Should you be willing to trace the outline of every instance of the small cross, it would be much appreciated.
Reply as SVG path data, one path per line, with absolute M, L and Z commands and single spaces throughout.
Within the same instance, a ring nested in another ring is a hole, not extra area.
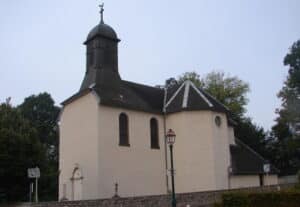
M 101 19 L 101 23 L 104 23 L 103 18 L 104 7 L 104 3 L 103 3 L 99 5 L 100 9 Z

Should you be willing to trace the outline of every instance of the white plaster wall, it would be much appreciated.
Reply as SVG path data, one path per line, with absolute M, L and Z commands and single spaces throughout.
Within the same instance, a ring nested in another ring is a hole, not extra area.
M 251 187 L 255 187 L 260 186 L 259 177 L 258 175 L 244 175 L 240 176 L 231 176 L 230 179 L 230 188 L 240 188 Z
M 63 197 L 63 184 L 67 184 L 67 198 L 71 200 L 72 188 L 70 179 L 76 163 L 81 167 L 83 174 L 83 199 L 109 198 L 114 195 L 114 183 L 119 183 L 119 195 L 123 197 L 165 194 L 167 190 L 166 184 L 165 156 L 163 122 L 164 116 L 118 108 L 107 107 L 99 104 L 94 94 L 89 93 L 64 107 L 60 122 L 60 163 L 59 198 Z M 228 188 L 228 177 L 227 170 L 230 158 L 229 149 L 230 138 L 233 133 L 233 128 L 227 126 L 226 115 L 208 111 L 186 111 L 168 115 L 166 120 L 167 128 L 172 128 L 177 135 L 174 147 L 175 174 L 176 188 L 177 193 L 224 189 Z M 129 119 L 129 137 L 130 147 L 119 146 L 119 116 L 122 112 L 127 114 Z M 259 176 L 235 176 L 230 179 L 231 188 L 259 186 Z M 150 149 L 150 120 L 153 116 L 158 120 L 160 149 Z M 214 120 L 216 115 L 221 116 L 222 122 L 221 128 L 216 126 Z M 278 182 L 276 177 L 270 177 L 269 182 L 274 184 Z M 171 163 L 168 162 L 168 169 Z M 169 147 L 167 152 L 169 156 Z
M 242 175 L 238 176 L 231 176 L 230 181 L 230 187 L 233 188 L 239 188 L 252 187 L 256 187 L 260 186 L 259 175 Z M 278 176 L 276 175 L 270 175 L 266 176 L 266 174 L 263 178 L 264 180 L 264 184 L 265 186 L 270 185 L 277 185 L 278 183 Z
M 190 192 L 209 190 L 214 190 L 216 186 L 215 179 L 214 148 L 212 138 L 213 134 L 212 127 L 212 112 L 206 111 L 192 111 L 188 112 L 181 112 L 168 115 L 167 120 L 167 129 L 172 128 L 176 134 L 176 141 L 174 147 L 174 161 L 176 173 L 175 176 L 177 193 Z
M 93 199 L 98 198 L 98 187 L 97 183 L 98 169 L 98 164 L 97 160 L 98 156 L 97 123 L 98 123 L 97 110 L 98 105 L 96 97 L 91 92 L 64 107 L 60 119 L 60 130 L 59 161 L 59 167 L 60 171 L 59 180 L 59 199 L 63 198 L 63 185 L 66 184 L 66 189 L 67 197 L 70 201 L 72 198 L 72 184 L 70 179 L 72 175 L 75 165 L 78 164 L 82 171 L 83 175 L 82 185 L 83 199 Z
M 161 115 L 157 115 L 117 108 L 107 107 L 101 105 L 98 111 L 99 125 L 98 123 L 99 135 L 99 153 L 98 157 L 100 165 L 99 166 L 99 178 L 98 187 L 100 192 L 99 195 L 100 198 L 111 198 L 114 194 L 114 185 L 117 181 L 119 185 L 119 195 L 123 197 L 139 196 L 144 195 L 151 195 L 166 194 L 166 180 L 164 144 L 163 119 Z M 119 114 L 123 112 L 127 114 L 129 122 L 129 137 L 130 147 L 123 146 L 119 146 Z M 153 116 L 158 120 L 159 128 L 159 139 L 160 149 L 150 149 L 150 120 Z
M 297 183 L 298 181 L 298 176 L 296 175 L 291 175 L 289 176 L 283 176 L 278 178 L 278 183 L 281 184 Z
M 264 179 L 264 185 L 277 185 L 279 183 L 278 180 L 278 176 L 276 175 L 270 175 L 266 176 L 265 174 Z
M 213 127 L 213 135 L 212 139 L 214 147 L 215 169 L 216 190 L 217 189 L 227 189 L 228 187 L 228 168 L 230 165 L 230 158 L 229 139 L 228 128 L 226 115 L 222 113 L 217 113 L 213 112 L 212 115 L 213 116 L 211 124 Z M 221 125 L 217 126 L 215 122 L 215 117 L 218 116 L 221 118 Z

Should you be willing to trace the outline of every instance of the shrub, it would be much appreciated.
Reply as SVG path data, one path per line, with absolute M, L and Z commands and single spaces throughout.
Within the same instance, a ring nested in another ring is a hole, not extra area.
M 254 193 L 228 193 L 224 194 L 222 198 L 224 207 L 267 207 L 265 206 L 274 207 L 299 207 L 300 205 L 300 193 L 298 192 L 294 192 L 290 191 L 292 192 L 276 192 Z
M 215 202 L 214 207 L 223 207 L 222 203 L 216 203 Z

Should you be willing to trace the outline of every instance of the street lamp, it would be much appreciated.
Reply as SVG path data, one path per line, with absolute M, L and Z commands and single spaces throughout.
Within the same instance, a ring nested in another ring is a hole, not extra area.
M 174 179 L 174 175 L 173 158 L 173 145 L 175 142 L 176 135 L 174 131 L 171 129 L 169 129 L 166 135 L 167 142 L 169 146 L 170 150 L 171 167 L 171 168 L 170 172 L 171 170 L 172 187 L 172 207 L 176 207 L 175 189 Z

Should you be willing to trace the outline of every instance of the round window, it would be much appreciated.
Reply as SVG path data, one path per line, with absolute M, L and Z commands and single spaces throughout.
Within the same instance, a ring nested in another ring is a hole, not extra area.
M 220 116 L 216 116 L 215 119 L 215 123 L 217 126 L 221 126 L 221 117 Z

